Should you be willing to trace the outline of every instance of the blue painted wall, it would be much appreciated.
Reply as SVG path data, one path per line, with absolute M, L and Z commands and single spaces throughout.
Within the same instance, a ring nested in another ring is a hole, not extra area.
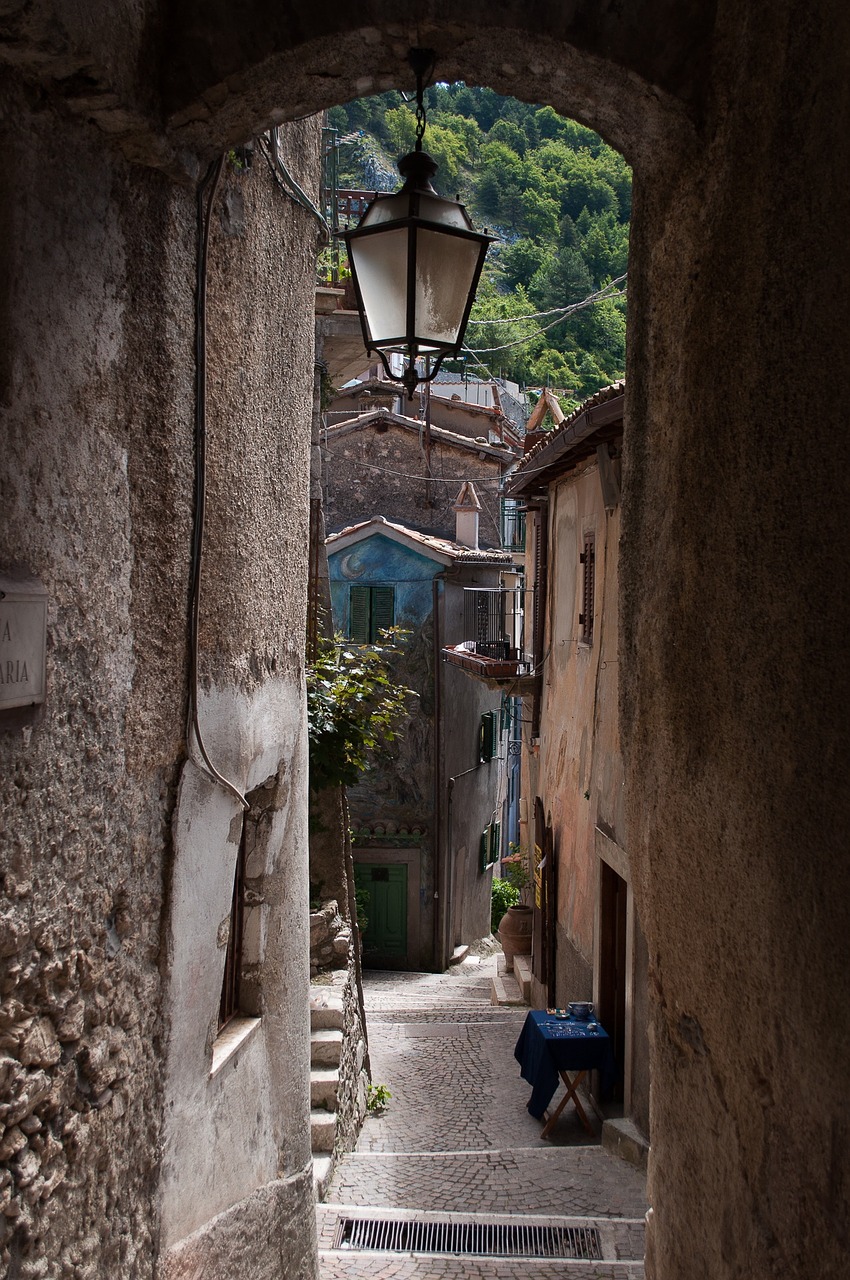
M 391 585 L 395 587 L 396 625 L 411 629 L 420 628 L 432 614 L 432 579 L 444 569 L 441 564 L 380 534 L 376 534 L 342 551 L 331 551 L 328 556 L 334 628 L 348 636 L 349 624 L 349 598 L 351 585 Z

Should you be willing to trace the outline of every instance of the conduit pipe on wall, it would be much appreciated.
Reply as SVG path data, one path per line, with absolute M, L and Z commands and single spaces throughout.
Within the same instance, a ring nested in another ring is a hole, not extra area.
M 433 657 L 434 667 L 434 723 L 433 812 L 434 906 L 433 929 L 433 959 L 438 971 L 444 967 L 446 927 L 444 905 L 446 905 L 445 843 L 442 837 L 441 769 L 442 755 L 442 686 L 441 673 L 442 663 L 441 650 L 442 646 L 440 601 L 445 575 L 441 573 L 434 576 L 432 586 Z
M 207 376 L 206 342 L 207 332 L 207 280 L 212 211 L 221 180 L 224 161 L 223 155 L 212 162 L 205 176 L 197 187 L 195 333 L 195 412 L 194 457 L 195 466 L 194 509 L 189 601 L 189 689 L 186 738 L 187 753 L 191 759 L 193 737 L 201 759 L 194 762 L 238 801 L 243 811 L 249 810 L 248 801 L 236 785 L 223 776 L 211 761 L 202 736 L 199 708 L 199 637 L 206 502 L 206 398 Z

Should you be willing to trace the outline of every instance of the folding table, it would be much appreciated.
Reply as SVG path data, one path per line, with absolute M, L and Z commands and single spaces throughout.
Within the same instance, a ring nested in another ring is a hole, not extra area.
M 558 1018 L 542 1010 L 533 1010 L 528 1013 L 513 1054 L 520 1064 L 522 1078 L 532 1085 L 532 1094 L 527 1106 L 531 1115 L 542 1120 L 557 1087 L 559 1078 L 565 1084 L 566 1094 L 544 1125 L 541 1136 L 546 1138 L 569 1100 L 573 1102 L 579 1117 L 586 1130 L 593 1135 L 593 1129 L 577 1094 L 577 1088 L 589 1070 L 599 1070 L 603 1095 L 613 1085 L 615 1069 L 610 1039 L 602 1027 L 590 1031 L 587 1021 Z

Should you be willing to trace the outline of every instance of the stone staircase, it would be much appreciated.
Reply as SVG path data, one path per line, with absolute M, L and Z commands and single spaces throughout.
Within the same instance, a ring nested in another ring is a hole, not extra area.
M 310 1091 L 311 1095 L 311 1146 L 313 1155 L 314 1187 L 317 1200 L 322 1199 L 332 1175 L 337 1122 L 336 1108 L 339 1083 L 339 1069 L 343 1040 L 343 1002 L 341 996 L 332 988 L 313 985 L 310 989 L 311 1049 Z
M 513 961 L 513 972 L 507 971 L 505 956 L 500 954 L 497 958 L 497 973 L 491 980 L 491 1005 L 521 1006 L 530 1004 L 531 982 L 531 957 L 527 955 L 515 955 Z

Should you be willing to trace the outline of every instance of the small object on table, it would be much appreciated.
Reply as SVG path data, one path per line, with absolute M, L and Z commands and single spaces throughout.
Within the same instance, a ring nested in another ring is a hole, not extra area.
M 564 1020 L 551 1011 L 533 1010 L 528 1013 L 514 1053 L 521 1066 L 521 1076 L 533 1086 L 527 1110 L 537 1119 L 542 1119 L 556 1090 L 559 1077 L 566 1087 L 566 1094 L 544 1126 L 540 1137 L 547 1137 L 568 1101 L 572 1100 L 581 1121 L 587 1131 L 593 1135 L 593 1129 L 576 1092 L 587 1071 L 595 1069 L 600 1071 L 603 1094 L 614 1082 L 614 1059 L 609 1037 L 601 1026 L 572 1019 Z M 576 1073 L 571 1079 L 568 1072 Z

